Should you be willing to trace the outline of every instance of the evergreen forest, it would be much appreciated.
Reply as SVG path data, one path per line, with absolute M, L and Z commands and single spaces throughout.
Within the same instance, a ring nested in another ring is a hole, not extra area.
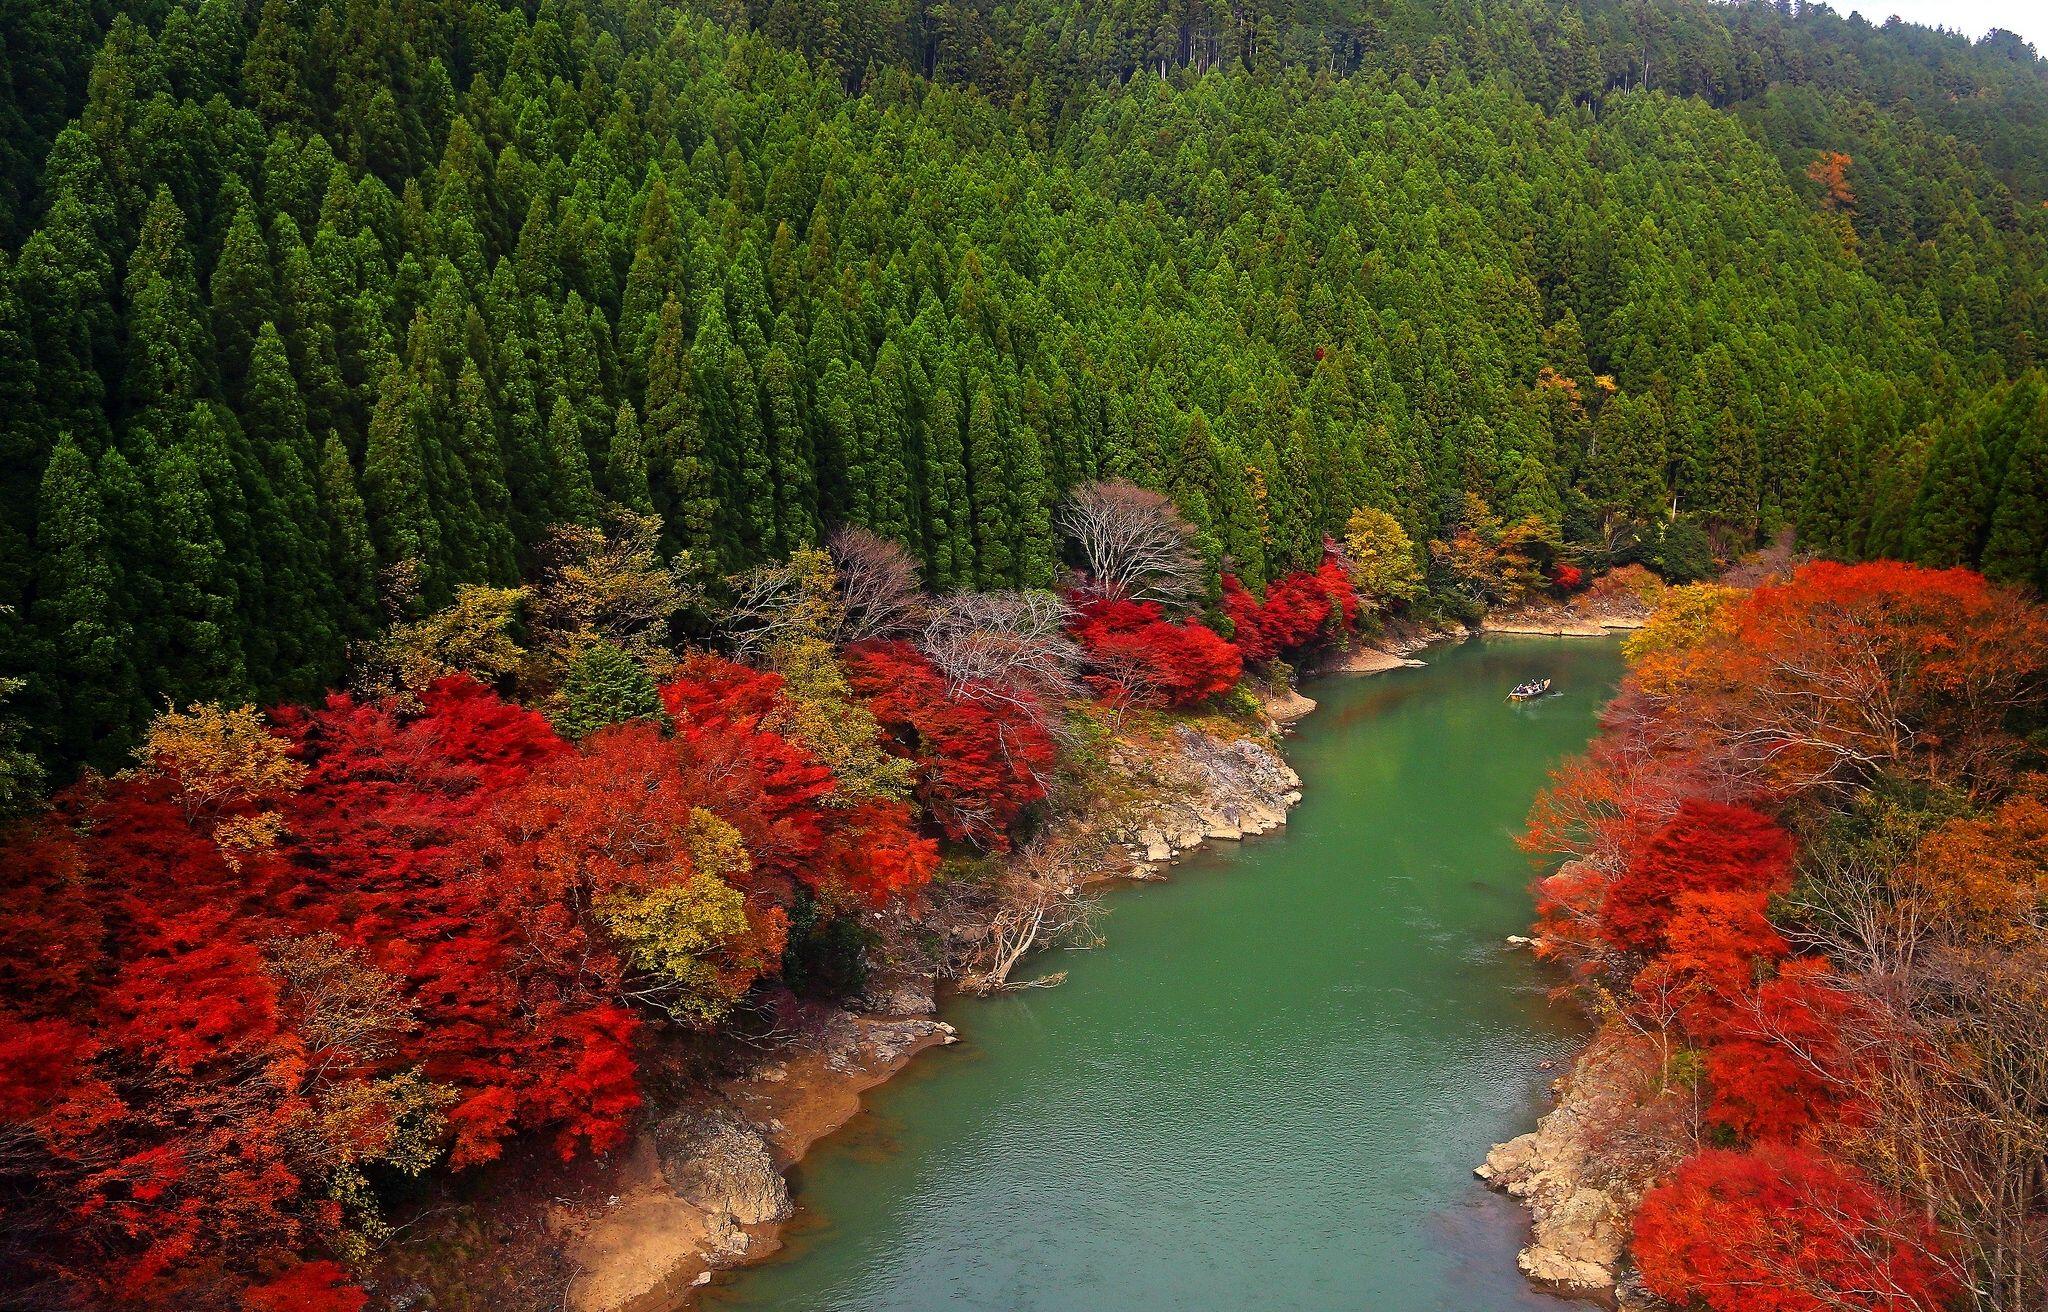
M 446 607 L 461 586 L 531 579 L 558 525 L 602 525 L 619 508 L 659 517 L 659 553 L 709 584 L 857 525 L 908 546 L 934 589 L 1049 587 L 1064 567 L 1054 513 L 1069 487 L 1108 478 L 1166 491 L 1198 532 L 1216 622 L 1226 570 L 1251 589 L 1316 564 L 1359 507 L 1392 514 L 1439 597 L 1453 592 L 1422 544 L 1533 521 L 1577 569 L 1641 562 L 1678 582 L 1786 531 L 1816 553 L 1980 566 L 1998 581 L 2048 580 L 2048 279 L 2048 67 L 2010 33 L 1977 41 L 1795 5 L 1658 0 L 1078 5 L 1069 0 L 681 5 L 645 0 L 9 0 L 0 91 L 0 661 L 27 747 L 53 771 L 118 765 L 163 704 L 313 699 L 385 628 Z

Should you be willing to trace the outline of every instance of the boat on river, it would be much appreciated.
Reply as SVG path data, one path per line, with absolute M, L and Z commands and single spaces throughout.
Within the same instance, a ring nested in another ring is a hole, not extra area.
M 1527 680 L 1514 687 L 1508 695 L 1508 701 L 1515 702 L 1531 700 L 1544 696 L 1551 690 L 1552 682 L 1549 678 Z

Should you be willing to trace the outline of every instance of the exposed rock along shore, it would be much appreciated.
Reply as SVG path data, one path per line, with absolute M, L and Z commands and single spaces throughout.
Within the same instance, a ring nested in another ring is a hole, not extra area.
M 1553 1087 L 1557 1101 L 1533 1131 L 1495 1146 L 1474 1173 L 1491 1187 L 1521 1200 L 1531 1213 L 1534 1234 L 1517 1261 L 1533 1282 L 1561 1296 L 1600 1300 L 1624 1312 L 1647 1312 L 1665 1307 L 1642 1287 L 1627 1258 L 1632 1215 L 1648 1190 L 1681 1160 L 1687 1151 L 1690 1089 L 1666 1078 L 1666 1054 L 1654 1040 L 1609 1017 Z

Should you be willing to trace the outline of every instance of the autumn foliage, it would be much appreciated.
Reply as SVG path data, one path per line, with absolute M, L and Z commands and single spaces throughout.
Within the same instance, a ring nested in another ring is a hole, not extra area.
M 1222 577 L 1222 609 L 1234 627 L 1234 642 L 1246 662 L 1259 663 L 1294 654 L 1325 640 L 1340 639 L 1357 625 L 1361 601 L 1344 567 L 1335 557 L 1328 557 L 1316 571 L 1288 574 L 1269 585 L 1263 602 L 1252 595 L 1232 573 Z
M 878 640 L 855 644 L 844 654 L 849 682 L 883 726 L 893 750 L 917 763 L 916 797 L 950 839 L 1003 851 L 1024 812 L 1044 800 L 1055 749 L 1046 721 L 1048 711 L 1029 690 L 968 685 L 951 688 L 931 660 L 906 641 Z
M 1532 815 L 1529 845 L 1566 859 L 1537 885 L 1540 946 L 1666 1056 L 1665 1097 L 1691 1086 L 1696 1132 L 1725 1146 L 1698 1150 L 1644 1199 L 1635 1221 L 1635 1255 L 1650 1289 L 1674 1304 L 1728 1312 L 1935 1309 L 1968 1284 L 1984 1308 L 2033 1305 L 2043 1278 L 2042 1177 L 2028 1152 L 2030 1112 L 2048 1085 L 2033 1075 L 2041 1028 L 2023 1020 L 2043 1000 L 2028 980 L 2048 956 L 2039 909 L 2048 874 L 2040 776 L 2024 774 L 2028 734 L 2048 700 L 2048 613 L 1973 574 L 1882 563 L 1855 566 L 1815 563 L 1754 591 L 1708 586 L 1670 589 L 1628 647 L 1633 668 L 1589 756 L 1562 769 Z M 2001 967 L 2007 952 L 2032 953 L 2036 966 Z
M 1664 947 L 1665 930 L 1678 900 L 1686 894 L 1730 892 L 1779 892 L 1789 884 L 1792 853 L 1791 839 L 1773 820 L 1750 808 L 1687 798 L 1670 820 L 1649 837 L 1618 879 L 1608 885 L 1601 909 L 1602 929 L 1617 948 L 1654 953 Z
M 763 727 L 781 696 L 778 678 L 713 658 L 689 659 L 661 689 L 674 727 L 643 719 L 596 732 L 572 748 L 539 716 L 463 675 L 438 678 L 411 695 L 366 701 L 338 693 L 317 709 L 167 714 L 135 773 L 81 782 L 0 852 L 0 1111 L 10 1135 L 0 1170 L 8 1229 L 31 1246 L 34 1277 L 75 1296 L 123 1306 L 354 1309 L 364 1305 L 343 1264 L 378 1232 L 367 1171 L 417 1172 L 443 1156 L 457 1168 L 493 1159 L 511 1134 L 543 1132 L 562 1153 L 615 1147 L 640 1100 L 633 1044 L 650 1017 L 713 1020 L 777 965 L 795 892 L 864 906 L 911 894 L 934 873 L 937 852 L 900 801 L 838 802 L 834 777 L 801 746 Z
M 1192 706 L 1231 689 L 1242 675 L 1242 660 L 1238 650 L 1198 620 L 1170 621 L 1158 602 L 1099 597 L 1078 598 L 1071 630 L 1087 656 L 1087 682 L 1105 699 L 1118 704 L 1157 705 L 1178 708 Z
M 1653 1292 L 1679 1306 L 1693 1303 L 1722 1312 L 1892 1312 L 1943 1307 L 1954 1284 L 1926 1256 L 1936 1241 L 1931 1225 L 1853 1166 L 1818 1152 L 1774 1142 L 1743 1152 L 1709 1148 L 1693 1156 L 1666 1182 L 1646 1195 L 1636 1215 L 1634 1253 L 1644 1281 Z

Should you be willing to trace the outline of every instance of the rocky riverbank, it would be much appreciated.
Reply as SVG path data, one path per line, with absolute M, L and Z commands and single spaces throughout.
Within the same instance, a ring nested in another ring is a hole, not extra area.
M 1553 1087 L 1556 1103 L 1531 1132 L 1495 1146 L 1474 1173 L 1488 1185 L 1522 1201 L 1533 1217 L 1532 1239 L 1517 1257 L 1522 1270 L 1534 1283 L 1561 1296 L 1605 1301 L 1626 1312 L 1643 1312 L 1659 1306 L 1631 1280 L 1625 1261 L 1630 1218 L 1643 1194 L 1680 1154 L 1676 1130 L 1682 1118 L 1683 1089 L 1664 1083 L 1664 1059 L 1650 1041 L 1610 1019 Z

